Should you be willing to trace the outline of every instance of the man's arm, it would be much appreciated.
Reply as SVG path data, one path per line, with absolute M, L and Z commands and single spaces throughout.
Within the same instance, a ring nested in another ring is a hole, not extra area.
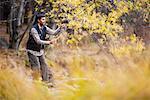
M 51 35 L 57 35 L 60 31 L 61 30 L 60 27 L 55 30 L 53 30 L 46 26 L 46 32 Z
M 36 42 L 39 44 L 50 44 L 50 41 L 41 40 L 36 29 L 34 28 L 31 29 L 31 34 Z

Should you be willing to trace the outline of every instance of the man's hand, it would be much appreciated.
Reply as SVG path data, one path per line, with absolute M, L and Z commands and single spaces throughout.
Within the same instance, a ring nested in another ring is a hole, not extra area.
M 49 44 L 55 44 L 57 40 L 58 39 L 53 39 L 49 41 Z
M 49 41 L 49 44 L 53 44 L 53 42 L 51 41 Z

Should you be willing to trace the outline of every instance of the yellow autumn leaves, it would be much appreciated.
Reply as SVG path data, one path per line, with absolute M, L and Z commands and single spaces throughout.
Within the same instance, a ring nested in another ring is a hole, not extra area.
M 101 35 L 102 34 L 104 34 L 112 39 L 115 38 L 115 41 L 111 41 L 110 39 L 112 45 L 108 47 L 111 53 L 119 55 L 125 54 L 135 50 L 136 51 L 141 51 L 144 49 L 144 45 L 141 39 L 140 41 L 137 36 L 131 36 L 127 38 L 130 38 L 130 42 L 128 45 L 128 40 L 124 39 L 121 39 L 121 37 L 118 37 L 118 33 L 123 33 L 124 31 L 123 27 L 122 26 L 119 22 L 119 18 L 124 14 L 128 14 L 130 11 L 135 10 L 139 10 L 144 9 L 141 7 L 143 7 L 148 0 L 144 0 L 145 2 L 144 2 L 141 0 L 138 1 L 133 3 L 129 1 L 125 1 L 121 0 L 122 1 L 117 1 L 115 0 L 114 3 L 116 6 L 116 8 L 115 8 L 106 0 L 99 1 L 99 0 L 92 1 L 88 3 L 85 2 L 85 0 L 48 0 L 52 3 L 53 9 L 49 12 L 46 14 L 55 22 L 60 25 L 63 20 L 67 20 L 70 22 L 65 25 L 70 29 L 73 29 L 74 31 L 74 36 L 72 36 L 72 39 L 68 39 L 66 43 L 68 45 L 77 45 L 84 36 L 77 35 L 81 33 L 82 33 L 82 31 L 79 33 L 79 30 L 84 29 L 87 31 L 85 32 L 89 34 L 97 33 Z M 96 11 L 96 9 L 100 9 L 102 10 L 105 5 L 106 8 L 104 9 L 109 9 L 109 11 L 108 15 L 100 11 Z M 119 47 L 117 46 L 120 45 L 122 40 L 126 42 Z M 38 4 L 42 3 L 42 0 L 37 0 Z M 147 9 L 149 8 L 145 8 L 146 13 L 148 11 Z M 146 17 L 144 20 L 148 21 Z M 144 16 L 148 16 L 148 14 L 144 14 L 146 15 Z M 117 41 L 119 42 L 114 42 Z M 117 35 L 117 39 L 116 37 Z

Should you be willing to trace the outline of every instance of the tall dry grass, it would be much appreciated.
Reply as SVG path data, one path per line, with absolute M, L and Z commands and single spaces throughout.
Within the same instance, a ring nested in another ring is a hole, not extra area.
M 58 49 L 51 51 L 47 56 L 47 61 L 53 73 L 54 77 L 54 81 L 55 85 L 54 88 L 49 88 L 42 82 L 33 80 L 26 74 L 28 71 L 22 67 L 19 66 L 15 68 L 6 68 L 0 70 L 0 100 L 150 100 L 150 78 L 149 80 L 150 73 L 150 53 L 148 49 L 139 54 L 139 53 L 128 56 L 123 56 L 119 58 L 113 56 L 102 52 L 98 53 L 95 53 L 97 47 L 93 47 L 88 49 L 66 50 L 66 48 Z M 1 66 L 5 66 L 10 62 L 5 62 L 6 60 L 1 58 L 1 62 L 3 59 L 3 63 L 0 63 Z
M 89 51 L 84 50 L 70 51 L 69 54 L 67 52 L 61 51 L 54 51 L 56 55 L 50 56 L 51 60 L 49 60 L 49 64 L 55 72 L 54 74 L 56 83 L 56 88 L 57 92 L 56 93 L 59 99 L 66 100 L 149 100 L 150 98 L 150 82 L 149 78 L 150 72 L 150 55 L 149 51 L 150 49 L 148 49 L 139 54 L 140 53 L 135 53 L 132 55 L 128 56 L 124 56 L 117 58 L 118 57 L 114 57 L 110 54 L 107 54 L 102 52 L 98 54 L 94 54 L 96 48 L 92 47 Z
M 25 55 L 21 53 L 17 56 L 15 52 L 11 50 L 1 50 L 0 59 L 0 100 L 47 100 L 51 99 L 51 97 L 48 88 L 45 84 L 39 81 L 34 81 L 30 75 L 31 73 L 31 71 L 26 68 L 25 67 L 25 60 L 24 62 Z

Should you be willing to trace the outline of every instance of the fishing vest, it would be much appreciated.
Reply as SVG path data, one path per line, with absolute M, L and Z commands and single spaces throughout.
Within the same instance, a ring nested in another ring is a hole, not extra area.
M 38 51 L 38 52 L 42 49 L 44 49 L 44 45 L 40 44 L 39 44 L 36 42 L 31 34 L 31 31 L 29 34 L 29 38 L 27 44 L 27 49 L 29 50 Z M 46 37 L 46 27 L 44 26 L 41 32 L 38 25 L 39 24 L 36 24 L 32 27 L 36 29 L 41 40 L 47 40 L 45 39 Z

